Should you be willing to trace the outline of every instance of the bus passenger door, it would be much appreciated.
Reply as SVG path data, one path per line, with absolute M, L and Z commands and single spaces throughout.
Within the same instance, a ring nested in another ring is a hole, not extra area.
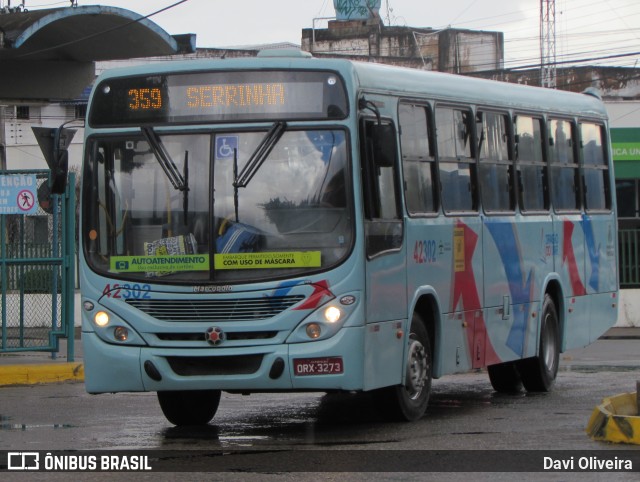
M 364 389 L 370 389 L 402 383 L 404 338 L 398 333 L 406 333 L 407 305 L 406 282 L 406 250 L 404 244 L 404 230 L 400 204 L 396 133 L 395 127 L 387 121 L 362 120 L 360 132 L 361 167 L 364 201 L 364 215 L 366 262 L 366 307 Z

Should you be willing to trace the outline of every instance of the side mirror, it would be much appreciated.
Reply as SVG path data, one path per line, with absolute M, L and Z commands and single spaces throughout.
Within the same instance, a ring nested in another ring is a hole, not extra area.
M 57 128 L 31 127 L 51 171 L 51 194 L 63 194 L 66 188 L 68 170 L 68 153 L 67 149 L 76 132 L 76 129 L 66 129 L 61 126 Z
M 393 167 L 397 154 L 397 146 L 395 128 L 390 124 L 376 124 L 372 126 L 371 137 L 373 144 L 373 156 L 374 164 L 378 167 Z

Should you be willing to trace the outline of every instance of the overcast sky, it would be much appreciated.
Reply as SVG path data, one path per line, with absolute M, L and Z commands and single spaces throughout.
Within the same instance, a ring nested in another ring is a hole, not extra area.
M 222 47 L 281 42 L 300 43 L 301 28 L 311 28 L 314 18 L 335 16 L 332 0 L 188 0 L 181 3 L 177 0 L 125 0 L 106 1 L 78 0 L 80 6 L 99 4 L 121 7 L 146 16 L 168 6 L 179 4 L 150 18 L 170 34 L 196 33 L 198 47 Z M 380 13 L 385 25 L 398 25 L 439 29 L 449 27 L 501 31 L 505 33 L 505 67 L 511 67 L 539 62 L 540 0 L 382 0 Z M 640 0 L 556 0 L 556 55 L 558 61 L 612 56 L 640 51 Z M 30 10 L 68 6 L 70 0 L 25 0 L 26 8 Z M 590 61 L 589 64 L 633 66 L 640 58 L 640 54 L 634 56 Z M 18 5 L 22 0 L 0 0 L 0 5 Z M 317 27 L 326 27 L 326 21 L 318 21 Z

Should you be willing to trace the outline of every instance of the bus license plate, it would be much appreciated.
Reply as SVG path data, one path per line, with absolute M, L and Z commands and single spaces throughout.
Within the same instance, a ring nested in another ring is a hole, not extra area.
M 294 373 L 297 376 L 317 375 L 338 374 L 343 373 L 343 362 L 341 357 L 327 357 L 323 358 L 315 358 L 293 359 Z

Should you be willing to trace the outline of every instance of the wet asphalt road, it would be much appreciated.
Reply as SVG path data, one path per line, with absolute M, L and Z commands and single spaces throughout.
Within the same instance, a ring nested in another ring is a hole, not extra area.
M 0 388 L 0 450 L 174 450 L 222 452 L 276 450 L 279 454 L 301 450 L 321 450 L 330 461 L 332 450 L 381 450 L 386 452 L 420 450 L 605 450 L 609 451 L 638 450 L 640 446 L 624 446 L 592 441 L 584 431 L 592 410 L 605 397 L 634 390 L 640 375 L 640 340 L 601 340 L 587 348 L 564 353 L 554 391 L 546 394 L 501 395 L 493 392 L 485 371 L 449 376 L 434 381 L 432 396 L 426 417 L 415 423 L 388 423 L 373 409 L 368 397 L 362 395 L 286 394 L 223 395 L 217 415 L 208 426 L 175 428 L 163 418 L 154 393 L 87 395 L 82 383 L 74 383 Z M 386 474 L 380 479 L 397 480 L 410 479 L 409 474 Z M 609 476 L 592 480 L 633 480 L 623 475 L 618 478 Z M 457 480 L 450 474 L 440 474 L 434 480 Z M 328 473 L 322 479 L 341 480 L 338 475 Z M 352 479 L 368 480 L 366 475 L 352 474 Z M 428 480 L 425 473 L 412 476 L 417 480 Z M 316 480 L 317 474 L 295 480 Z M 552 476 L 538 479 L 534 474 L 532 480 L 554 480 Z M 190 461 L 180 460 L 186 471 Z M 566 474 L 557 480 L 574 480 Z M 492 480 L 501 480 L 494 474 L 488 474 Z M 222 478 L 234 477 L 233 472 Z

